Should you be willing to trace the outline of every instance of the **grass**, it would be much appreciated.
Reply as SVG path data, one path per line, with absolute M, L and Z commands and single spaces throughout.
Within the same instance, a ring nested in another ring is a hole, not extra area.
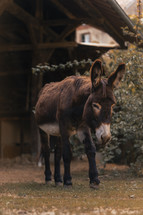
M 81 170 L 73 173 L 73 187 L 69 188 L 59 187 L 55 187 L 54 183 L 50 185 L 46 185 L 41 183 L 32 182 L 20 183 L 5 183 L 0 186 L 0 215 L 15 214 L 23 215 L 26 214 L 41 214 L 45 215 L 70 214 L 97 214 L 101 215 L 116 214 L 135 214 L 143 215 L 143 182 L 142 178 L 138 178 L 129 174 L 126 172 L 109 170 L 104 172 L 100 177 L 101 181 L 100 188 L 97 190 L 93 190 L 89 188 L 88 183 L 87 171 Z

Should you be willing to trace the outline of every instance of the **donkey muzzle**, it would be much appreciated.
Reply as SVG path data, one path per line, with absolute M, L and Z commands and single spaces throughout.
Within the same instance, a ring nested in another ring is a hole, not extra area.
M 103 123 L 99 126 L 101 127 L 96 128 L 96 136 L 99 144 L 105 145 L 111 138 L 110 128 L 110 124 Z

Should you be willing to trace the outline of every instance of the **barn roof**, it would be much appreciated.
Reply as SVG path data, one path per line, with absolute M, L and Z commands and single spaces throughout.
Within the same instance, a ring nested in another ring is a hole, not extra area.
M 48 54 L 46 54 L 46 60 L 50 59 L 56 49 L 63 48 L 68 49 L 66 48 L 81 47 L 75 41 L 75 29 L 80 25 L 84 23 L 88 24 L 108 33 L 119 44 L 121 48 L 125 48 L 126 44 L 126 41 L 133 42 L 135 41 L 135 37 L 130 34 L 124 34 L 123 29 L 124 27 L 128 27 L 130 31 L 135 33 L 134 26 L 132 22 L 119 5 L 115 0 L 47 0 L 0 0 L 0 22 L 1 26 L 0 33 L 0 52 L 23 51 L 32 51 L 36 52 L 38 50 L 43 51 L 48 50 Z
M 81 21 L 81 22 L 89 24 L 103 31 L 108 33 L 111 36 L 120 44 L 121 48 L 125 48 L 125 42 L 127 41 L 131 42 L 131 43 L 135 41 L 135 37 L 131 35 L 127 34 L 124 34 L 123 29 L 124 28 L 128 27 L 129 31 L 134 32 L 135 34 L 134 26 L 131 20 L 117 2 L 116 0 L 80 0 L 76 1 L 76 0 L 72 1 L 72 2 L 64 0 L 60 1 L 62 3 L 62 7 L 61 9 L 60 5 L 57 0 L 51 0 L 55 5 L 69 17 L 69 19 L 74 20 Z M 62 10 L 66 7 L 66 11 Z

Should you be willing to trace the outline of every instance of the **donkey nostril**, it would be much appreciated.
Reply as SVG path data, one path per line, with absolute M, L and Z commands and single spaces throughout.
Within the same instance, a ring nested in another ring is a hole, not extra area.
M 105 144 L 109 141 L 111 137 L 110 136 L 104 137 L 101 135 L 101 139 L 103 144 Z

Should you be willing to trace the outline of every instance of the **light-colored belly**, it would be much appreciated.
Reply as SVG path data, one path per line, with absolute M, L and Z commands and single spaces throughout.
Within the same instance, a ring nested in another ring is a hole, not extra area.
M 49 135 L 58 136 L 60 136 L 60 133 L 59 124 L 55 122 L 56 123 L 50 123 L 39 125 L 39 128 L 43 130 L 43 131 Z M 69 137 L 70 136 L 71 136 L 75 134 L 76 134 L 76 132 L 75 128 L 72 127 L 72 128 L 68 130 Z
M 58 136 L 60 136 L 60 132 L 58 123 L 49 123 L 47 124 L 39 125 L 39 126 L 43 131 L 49 135 Z

